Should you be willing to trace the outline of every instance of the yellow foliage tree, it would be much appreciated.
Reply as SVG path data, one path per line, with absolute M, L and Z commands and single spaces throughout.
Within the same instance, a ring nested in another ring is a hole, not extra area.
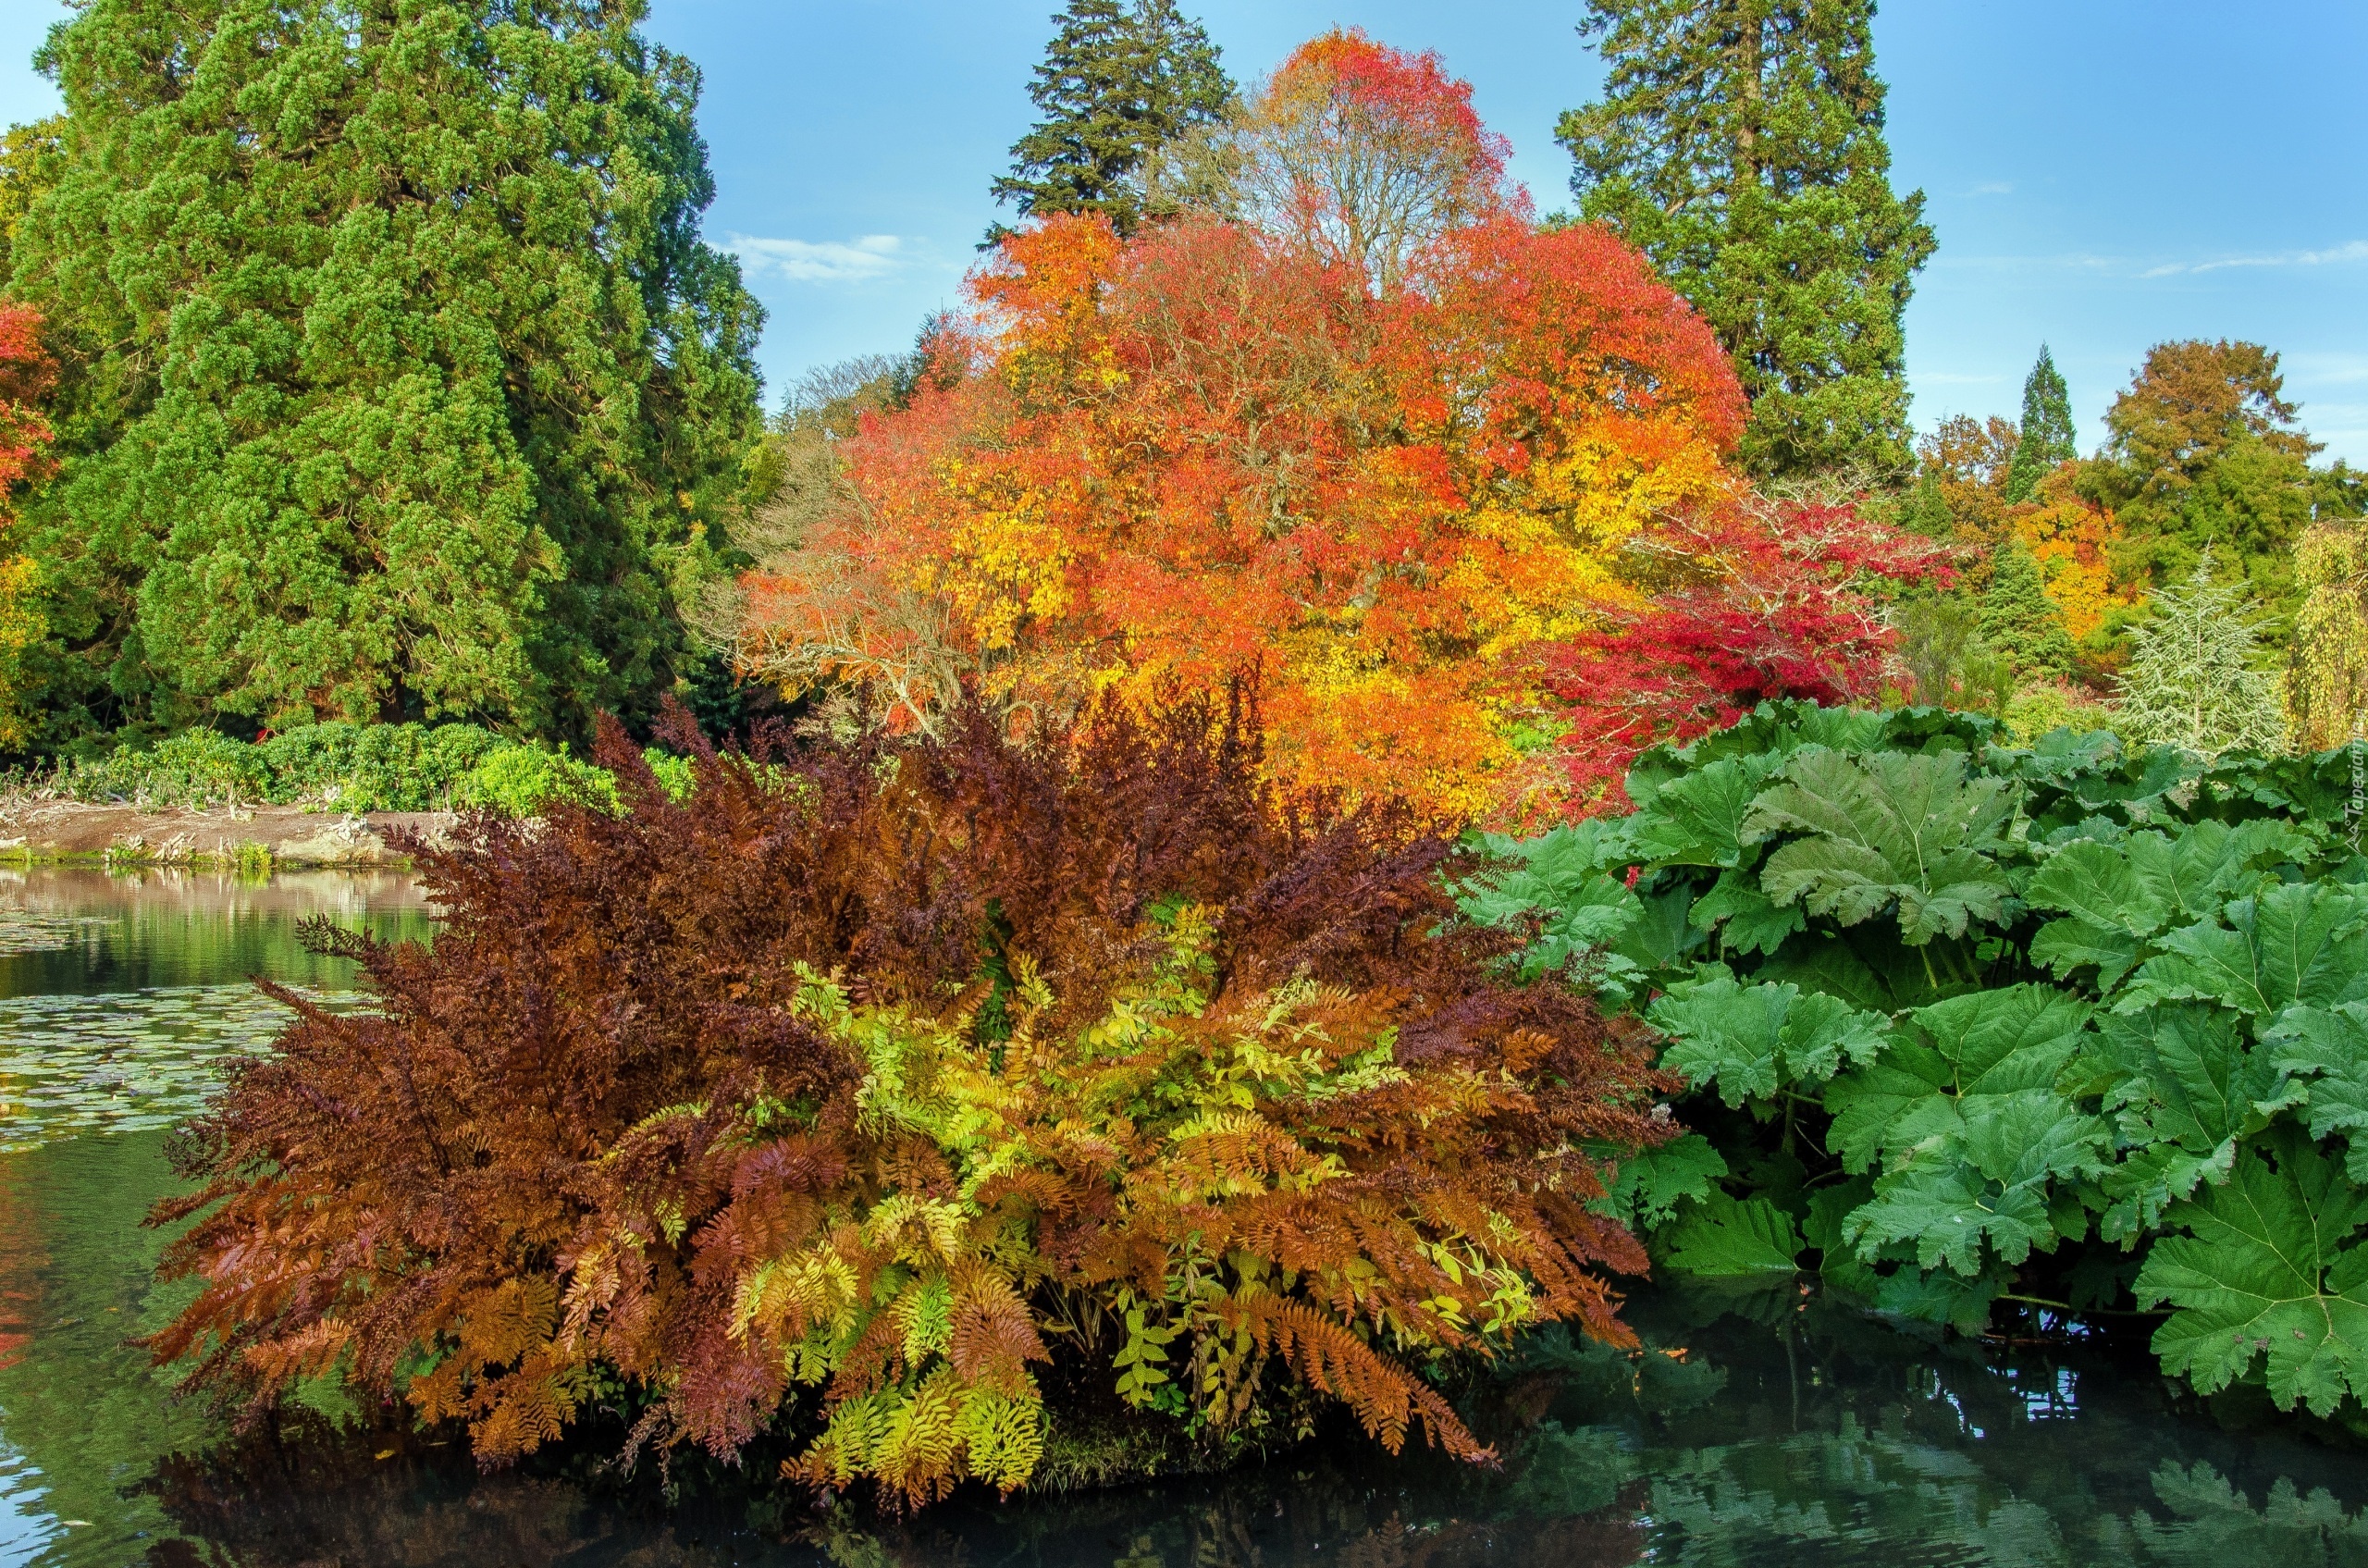
M 2327 749 L 2361 737 L 2368 722 L 2368 523 L 2352 520 L 2319 524 L 2299 539 L 2296 553 L 2297 586 L 2302 600 L 2295 618 L 2288 690 L 2288 717 L 2298 750 Z

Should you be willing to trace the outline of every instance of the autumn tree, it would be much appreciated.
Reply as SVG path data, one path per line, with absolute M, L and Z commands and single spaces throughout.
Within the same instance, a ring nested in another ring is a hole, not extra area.
M 1471 105 L 1471 84 L 1449 77 L 1436 51 L 1409 55 L 1376 43 L 1359 30 L 1335 30 L 1299 48 L 1231 118 L 1217 149 L 1222 182 L 1215 206 L 1227 216 L 1306 242 L 1326 262 L 1350 267 L 1383 292 L 1399 287 L 1427 245 L 1491 216 L 1521 209 L 1523 198 L 1505 182 L 1510 142 L 1484 127 Z
M 42 407 L 55 384 L 56 365 L 41 342 L 42 319 L 37 312 L 24 306 L 0 304 L 0 749 L 21 747 L 29 736 L 27 655 L 47 630 L 38 600 L 39 567 L 22 549 L 17 508 L 21 488 L 48 475 L 54 433 Z
M 2189 574 L 2207 549 L 2243 581 L 2249 597 L 2270 614 L 2262 630 L 2272 646 L 2283 645 L 2295 602 L 2292 548 L 2314 512 L 2322 478 L 2309 464 L 2319 447 L 2296 423 L 2300 407 L 2284 397 L 2278 354 L 2251 342 L 2186 340 L 2158 344 L 2106 414 L 2109 441 L 2084 486 L 2143 544 L 2148 568 L 2155 582 L 2174 581 Z
M 1581 33 L 1596 40 L 1607 68 L 1603 101 L 1564 114 L 1556 135 L 1577 161 L 1572 185 L 1583 216 L 1638 245 L 1709 322 L 1730 353 L 1753 408 L 1742 456 L 1758 472 L 1781 475 L 1856 463 L 1889 473 L 1909 464 L 1902 317 L 1917 274 L 1935 248 L 1919 191 L 1902 198 L 1891 189 L 1882 84 L 1874 72 L 1870 0 L 1589 0 Z
M 1012 169 L 995 181 L 992 193 L 1024 217 L 1060 212 L 1102 214 L 1122 234 L 1130 233 L 1143 215 L 1140 166 L 1159 145 L 1219 118 L 1232 97 L 1234 88 L 1201 23 L 1178 12 L 1173 0 L 1068 0 L 1028 93 L 1042 117 L 1012 148 Z M 1009 231 L 999 226 L 988 236 L 991 241 Z
M 679 599 L 707 569 L 713 529 L 738 501 L 758 423 L 752 350 L 760 312 L 697 226 L 714 191 L 694 119 L 697 71 L 639 35 L 640 0 L 549 0 L 527 8 L 438 0 L 357 8 L 314 0 L 263 7 L 101 0 L 59 26 L 39 57 L 67 100 L 55 182 L 18 224 L 13 290 L 72 327 L 76 349 L 57 415 L 66 469 L 27 509 L 59 652 L 49 673 L 68 722 L 466 714 L 547 732 L 581 727 L 596 706 L 646 706 L 686 653 Z
M 2057 466 L 2077 458 L 2078 451 L 2066 386 L 2045 344 L 2024 384 L 2022 415 L 2018 428 L 2018 437 L 2004 484 L 2004 499 L 2011 505 L 2031 500 L 2041 479 Z
M 1917 441 L 1918 480 L 1906 500 L 1912 525 L 1921 533 L 1967 545 L 1979 565 L 1970 581 L 1977 586 L 1987 581 L 1987 558 L 2006 534 L 2004 485 L 2020 437 L 2016 424 L 1994 414 L 1984 421 L 1964 414 L 1946 417 Z

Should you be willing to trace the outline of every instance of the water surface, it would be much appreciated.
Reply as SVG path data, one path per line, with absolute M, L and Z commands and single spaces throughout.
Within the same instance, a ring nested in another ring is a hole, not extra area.
M 0 877 L 0 1564 L 419 1568 L 517 1564 L 573 1568 L 697 1568 L 723 1564 L 1025 1564 L 1031 1568 L 1448 1568 L 1451 1565 L 2368 1565 L 2368 1456 L 2315 1443 L 2238 1397 L 2202 1406 L 2166 1387 L 2138 1343 L 1972 1342 L 1900 1330 L 1788 1278 L 1748 1290 L 1662 1290 L 1630 1304 L 1646 1348 L 1631 1355 L 1543 1336 L 1471 1402 L 1507 1456 L 1498 1472 L 1384 1455 L 1346 1433 L 1246 1472 L 1063 1499 L 966 1497 L 904 1523 L 812 1503 L 709 1464 L 679 1467 L 669 1503 L 651 1475 L 620 1484 L 579 1452 L 498 1476 L 478 1476 L 460 1446 L 409 1433 L 326 1396 L 277 1429 L 240 1434 L 171 1389 L 124 1340 L 161 1325 L 179 1298 L 152 1280 L 160 1238 L 138 1221 L 173 1186 L 162 1129 L 204 1096 L 226 1056 L 265 1048 L 281 1013 L 246 982 L 258 974 L 353 1006 L 352 966 L 303 953 L 295 923 L 314 912 L 395 936 L 428 936 L 428 911 L 401 878 L 318 875 L 248 886 L 222 877 L 38 872 Z

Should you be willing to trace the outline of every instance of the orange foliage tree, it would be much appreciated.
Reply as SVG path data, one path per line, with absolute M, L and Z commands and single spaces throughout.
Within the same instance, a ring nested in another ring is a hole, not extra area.
M 891 723 L 927 727 L 968 682 L 1025 717 L 1057 719 L 1104 690 L 1135 700 L 1250 671 L 1264 690 L 1271 764 L 1285 782 L 1402 796 L 1441 816 L 1499 819 L 1568 809 L 1574 777 L 1553 746 L 1565 730 L 1605 744 L 1611 729 L 1572 725 L 1555 650 L 1640 620 L 1676 546 L 1700 558 L 1694 590 L 1769 599 L 1698 543 L 1756 522 L 1726 464 L 1745 414 L 1738 385 L 1711 332 L 1633 250 L 1593 228 L 1539 228 L 1503 176 L 1504 153 L 1438 63 L 1336 31 L 1289 58 L 1226 134 L 1224 192 L 1128 241 L 1097 217 L 1055 217 L 1010 239 L 969 283 L 975 312 L 935 340 L 935 377 L 849 443 L 847 503 L 746 584 L 741 663 L 796 692 L 836 682 L 867 686 Z M 1618 733 L 1659 740 L 1707 708 L 1683 708 Z M 1850 696 L 1855 689 L 1778 687 L 1731 696 Z
M 2045 592 L 2061 615 L 2066 633 L 2092 662 L 2103 653 L 2103 642 L 2119 616 L 2143 602 L 2144 564 L 2126 558 L 2124 534 L 2113 512 L 2076 494 L 2071 484 L 2078 465 L 2068 463 L 2043 478 L 2032 500 L 2010 509 L 2006 515 L 2015 536 L 2040 562 L 2045 577 Z

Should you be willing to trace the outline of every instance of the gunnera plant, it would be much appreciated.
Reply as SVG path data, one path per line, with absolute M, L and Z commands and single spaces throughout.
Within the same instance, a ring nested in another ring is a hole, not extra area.
M 619 782 L 621 812 L 561 804 L 538 829 L 478 815 L 450 849 L 414 848 L 446 922 L 432 946 L 387 945 L 323 926 L 315 940 L 366 965 L 381 1011 L 333 1017 L 302 1002 L 276 1053 L 244 1067 L 180 1145 L 195 1191 L 156 1216 L 191 1222 L 165 1266 L 202 1289 L 151 1348 L 258 1410 L 321 1374 L 408 1401 L 424 1423 L 464 1422 L 482 1463 L 503 1463 L 558 1438 L 598 1401 L 636 1413 L 628 1451 L 693 1443 L 732 1456 L 762 1434 L 789 1445 L 788 1477 L 919 1504 L 972 1477 L 1009 1491 L 1030 1480 L 1069 1400 L 1112 1407 L 1215 1448 L 1288 1440 L 1310 1410 L 1336 1401 L 1392 1451 L 1416 1427 L 1454 1455 L 1487 1455 L 1434 1386 L 1456 1361 L 1487 1357 L 1524 1326 L 1555 1320 L 1627 1344 L 1607 1274 L 1643 1268 L 1644 1253 L 1599 1207 L 1608 1162 L 1671 1135 L 1641 1026 L 1608 1020 L 1568 987 L 1510 978 L 1518 935 L 1460 920 L 1446 886 L 1459 852 L 1397 806 L 1276 796 L 1259 782 L 1258 725 L 1234 700 L 1175 700 L 1153 719 L 1106 709 L 1061 740 L 1019 744 L 974 711 L 936 740 L 718 755 L 680 712 L 664 728 L 696 770 L 696 794 L 678 805 L 613 724 L 598 750 Z

